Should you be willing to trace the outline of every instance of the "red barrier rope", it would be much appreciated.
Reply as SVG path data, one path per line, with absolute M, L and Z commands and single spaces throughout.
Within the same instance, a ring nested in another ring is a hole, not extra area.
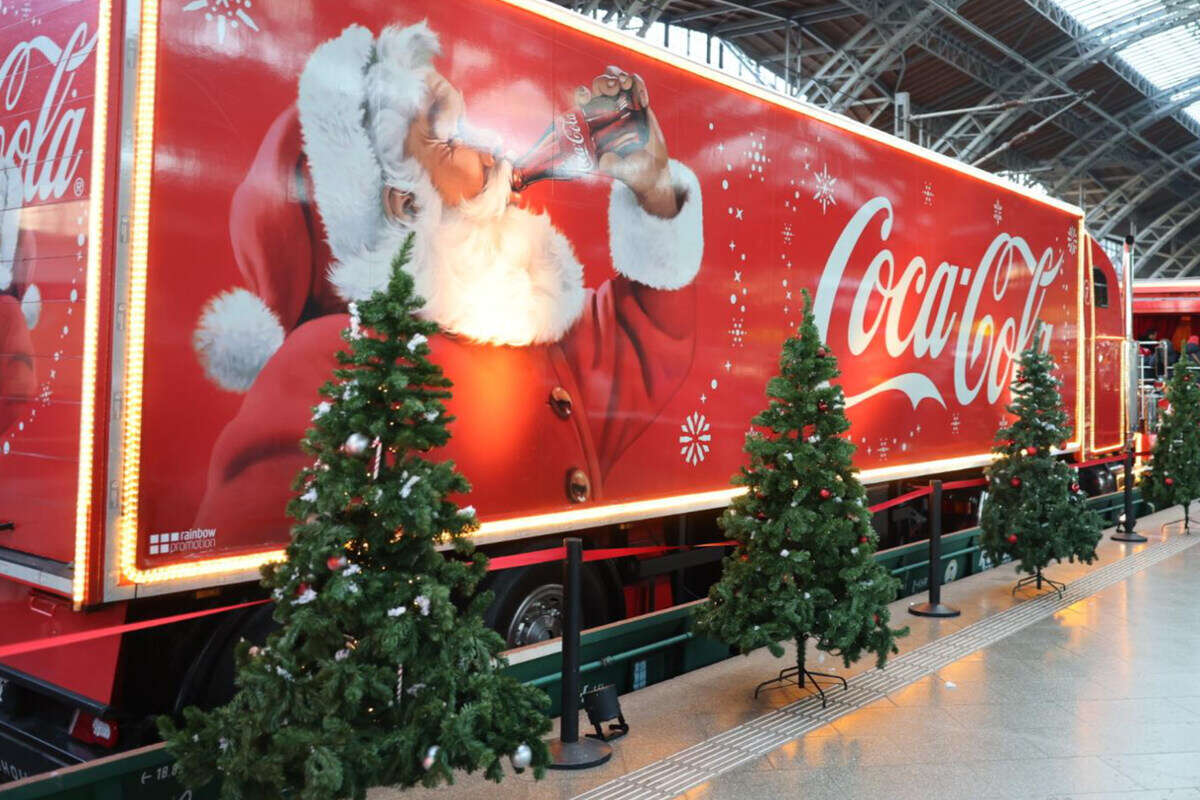
M 253 606 L 264 604 L 269 601 L 264 599 L 227 606 L 114 626 L 86 631 L 60 635 L 12 644 L 0 647 L 0 659 L 24 654 L 53 647 L 80 643 L 108 636 L 137 631 Z
M 868 511 L 875 513 L 927 495 L 931 493 L 932 489 L 928 487 L 923 488 L 912 491 L 883 502 L 868 507 Z
M 143 630 L 263 604 L 269 601 L 262 599 L 233 605 L 74 633 L 25 641 L 0 647 L 0 660 L 55 647 L 80 643 L 110 636 Z M 585 551 L 584 562 L 605 560 L 622 557 L 659 555 L 671 551 L 702 548 L 736 546 L 737 542 L 725 541 L 687 546 L 669 546 L 661 545 L 615 548 L 603 548 Z M 565 546 L 490 558 L 488 572 L 563 560 L 566 556 Z M 875 513 L 930 494 L 932 489 L 926 486 L 869 507 L 870 512 Z M 984 478 L 945 482 L 942 491 L 983 486 L 988 482 Z M 1124 454 L 1071 465 L 1080 468 L 1118 461 L 1124 459 Z M 1137 456 L 1151 455 L 1149 452 L 1138 452 Z

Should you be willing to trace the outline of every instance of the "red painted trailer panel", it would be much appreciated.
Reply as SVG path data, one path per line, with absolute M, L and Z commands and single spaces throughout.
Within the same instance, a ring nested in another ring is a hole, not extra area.
M 15 644 L 117 625 L 125 622 L 126 604 L 120 602 L 86 614 L 74 612 L 70 601 L 8 580 L 0 580 L 0 645 Z M 4 659 L 0 664 L 43 682 L 103 704 L 111 702 L 121 640 L 121 636 L 110 636 L 72 645 L 50 648 Z
M 454 331 L 431 344 L 455 384 L 453 438 L 446 450 L 473 483 L 472 503 L 486 522 L 725 490 L 784 339 L 799 319 L 802 289 L 814 293 L 822 329 L 841 362 L 859 468 L 876 477 L 936 470 L 987 453 L 1004 411 L 1013 356 L 1043 319 L 1064 380 L 1064 403 L 1077 410 L 1083 331 L 1079 218 L 1071 208 L 1034 198 L 847 124 L 763 99 L 499 0 L 443 0 L 397 4 L 257 4 L 226 13 L 178 3 L 161 7 L 148 253 L 137 558 L 139 570 L 277 547 L 288 537 L 283 510 L 291 477 L 305 460 L 296 447 L 348 321 L 346 288 L 335 275 L 356 245 L 380 246 L 378 176 L 358 182 L 348 147 L 320 124 L 362 125 L 363 98 L 354 94 L 382 29 L 426 20 L 441 49 L 430 65 L 462 98 L 471 123 L 454 134 L 491 143 L 502 158 L 521 155 L 571 103 L 574 89 L 615 65 L 642 78 L 668 154 L 678 213 L 667 218 L 647 212 L 644 199 L 603 176 L 536 183 L 513 199 L 531 214 L 493 222 L 495 241 L 518 246 L 547 214 L 554 287 L 533 305 L 516 284 L 482 271 L 449 278 L 435 255 L 415 266 L 450 296 L 437 313 Z M 263 335 L 271 358 L 233 392 L 197 353 L 197 327 L 214 297 L 237 288 L 268 309 L 282 330 Z M 311 76 L 318 86 L 306 106 L 297 84 L 312 52 L 354 24 L 366 30 Z M 425 216 L 426 235 L 446 234 Z
M 93 100 L 98 2 L 49 1 L 12 5 L 0 26 L 0 92 L 5 104 L 0 112 L 0 520 L 15 522 L 15 531 L 0 533 L 0 546 L 65 563 L 73 560 L 89 212 Z
M 1089 309 L 1090 340 L 1093 348 L 1089 358 L 1088 393 L 1088 449 L 1093 452 L 1108 452 L 1124 446 L 1124 400 L 1129 371 L 1123 356 L 1124 334 L 1124 305 L 1114 266 L 1099 245 L 1089 235 L 1089 284 L 1086 302 Z

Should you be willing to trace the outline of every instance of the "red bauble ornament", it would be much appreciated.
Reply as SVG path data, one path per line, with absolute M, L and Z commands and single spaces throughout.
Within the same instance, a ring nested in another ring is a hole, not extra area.
M 1174 482 L 1173 478 L 1169 477 L 1165 477 L 1167 478 L 1164 478 L 1164 484 L 1168 486 L 1172 486 Z
M 827 354 L 826 348 L 820 346 L 817 350 L 817 356 L 822 358 L 826 356 Z
M 861 543 L 866 543 L 869 539 L 865 536 L 861 536 L 859 539 L 860 544 Z
M 308 592 L 310 588 L 309 584 L 305 583 L 301 583 L 297 586 L 296 593 L 297 596 L 301 596 Z
M 880 619 L 879 615 L 874 615 L 873 618 L 874 624 L 879 625 L 880 623 Z
M 1080 491 L 1080 487 L 1078 483 L 1072 483 L 1071 486 L 1071 491 L 1076 492 Z
M 1022 483 L 1020 478 L 1015 476 L 1011 478 L 1010 482 L 1013 487 L 1019 487 Z
M 827 412 L 829 409 L 829 404 L 823 400 L 818 402 L 817 407 L 820 412 Z
M 1038 450 L 1036 446 L 1031 446 L 1026 449 L 1026 454 L 1032 456 L 1037 454 Z
M 820 497 L 823 499 L 829 499 L 832 495 L 831 491 L 825 488 L 822 488 L 819 493 Z
M 763 521 L 767 520 L 767 515 L 764 513 L 760 512 L 756 514 L 756 519 L 760 520 L 758 521 Z
M 749 558 L 748 554 L 742 554 L 740 558 L 742 560 L 741 561 L 745 562 L 749 560 Z
M 1162 397 L 1157 403 L 1158 408 L 1162 410 L 1166 410 L 1171 406 L 1168 400 Z
M 327 566 L 330 571 L 335 571 L 339 570 L 345 566 L 347 562 L 344 556 L 330 556 L 327 560 Z
M 1014 544 L 1018 541 L 1018 537 L 1015 535 L 1011 535 L 1007 537 L 1007 539 L 1008 543 L 1013 544 Z

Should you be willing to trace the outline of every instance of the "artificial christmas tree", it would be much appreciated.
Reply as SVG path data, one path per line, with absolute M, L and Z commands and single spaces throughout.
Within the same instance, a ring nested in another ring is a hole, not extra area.
M 1052 356 L 1035 345 L 1042 338 L 1040 325 L 1029 348 L 1021 354 L 1018 371 L 1011 386 L 1012 402 L 1006 409 L 1016 420 L 998 430 L 993 450 L 999 457 L 985 471 L 988 495 L 981 514 L 982 546 L 993 563 L 1009 558 L 1018 561 L 1017 570 L 1029 574 L 1018 582 L 1013 591 L 1033 582 L 1040 591 L 1044 582 L 1061 594 L 1066 585 L 1043 576 L 1043 570 L 1051 561 L 1080 560 L 1090 564 L 1096 557 L 1095 548 L 1102 535 L 1100 518 L 1086 506 L 1086 498 L 1071 467 L 1052 455 L 1052 449 L 1069 440 L 1071 432 L 1060 392 L 1061 382 L 1054 376 L 1055 364 Z
M 229 704 L 209 712 L 187 709 L 181 728 L 164 718 L 159 725 L 188 785 L 197 787 L 219 776 L 224 798 L 363 798 L 369 786 L 452 783 L 452 770 L 484 770 L 488 778 L 501 780 L 505 755 L 519 768 L 531 765 L 539 778 L 549 757 L 541 737 L 549 728 L 546 695 L 500 673 L 503 639 L 483 625 L 481 613 L 491 598 L 474 594 L 488 564 L 464 536 L 477 526 L 473 510 L 449 500 L 470 490 L 451 462 L 432 461 L 426 454 L 449 438 L 444 404 L 450 383 L 429 359 L 429 339 L 438 327 L 414 316 L 421 304 L 403 267 L 411 250 L 411 237 L 393 263 L 389 287 L 350 309 L 349 352 L 338 353 L 340 368 L 325 386 L 303 446 L 316 460 L 298 476 L 289 512 L 298 522 L 285 562 L 264 568 L 264 584 L 273 592 L 279 629 L 262 648 L 243 644 L 238 653 L 237 694 Z M 434 549 L 440 542 L 454 546 L 448 556 Z
M 1145 498 L 1160 510 L 1176 504 L 1183 507 L 1185 532 L 1190 534 L 1189 515 L 1190 503 L 1200 496 L 1200 389 L 1190 371 L 1180 361 L 1166 387 L 1165 397 L 1166 403 L 1161 415 L 1148 473 L 1144 477 L 1142 485 Z
M 784 342 L 779 375 L 768 382 L 769 406 L 752 420 L 766 433 L 750 432 L 744 446 L 750 462 L 732 481 L 747 487 L 720 519 L 721 527 L 738 545 L 724 561 L 722 579 L 710 589 L 710 603 L 699 612 L 699 629 L 747 653 L 764 645 L 777 657 L 783 655 L 782 641 L 795 640 L 797 665 L 762 685 L 811 682 L 824 699 L 817 677 L 842 678 L 805 669 L 806 642 L 812 638 L 819 650 L 840 656 L 846 666 L 872 651 L 880 668 L 890 653 L 899 652 L 894 640 L 908 631 L 889 628 L 888 603 L 895 599 L 899 584 L 873 557 L 876 541 L 863 491 L 851 462 L 855 446 L 842 435 L 850 428 L 843 410 L 842 388 L 829 382 L 840 374 L 835 356 L 821 343 L 806 291 L 804 317 L 797 334 Z

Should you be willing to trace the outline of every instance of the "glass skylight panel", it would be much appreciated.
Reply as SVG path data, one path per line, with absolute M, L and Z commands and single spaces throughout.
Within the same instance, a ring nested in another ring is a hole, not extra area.
M 1158 89 L 1169 90 L 1200 75 L 1200 7 L 1196 8 L 1197 19 L 1135 42 L 1118 51 L 1117 55 Z M 1166 15 L 1177 14 L 1194 0 L 1057 0 L 1059 6 L 1091 31 L 1110 24 L 1135 20 L 1157 12 Z M 1185 108 L 1185 113 L 1200 121 L 1200 103 Z
M 1063 8 L 1085 27 L 1093 29 L 1109 24 L 1119 19 L 1140 12 L 1163 6 L 1162 0 L 1058 0 L 1058 5 Z
M 1200 42 L 1191 26 L 1181 26 L 1143 39 L 1119 51 L 1119 55 L 1159 88 L 1166 89 L 1176 85 L 1195 75 L 1200 67 Z

